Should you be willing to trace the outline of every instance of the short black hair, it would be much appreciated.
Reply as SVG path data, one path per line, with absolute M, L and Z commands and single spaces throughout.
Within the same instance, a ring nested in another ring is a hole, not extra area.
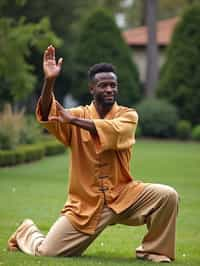
M 88 71 L 88 79 L 91 81 L 95 80 L 94 79 L 95 74 L 104 72 L 109 73 L 107 72 L 112 72 L 116 74 L 116 72 L 115 68 L 112 64 L 108 63 L 100 63 L 96 64 L 90 67 Z

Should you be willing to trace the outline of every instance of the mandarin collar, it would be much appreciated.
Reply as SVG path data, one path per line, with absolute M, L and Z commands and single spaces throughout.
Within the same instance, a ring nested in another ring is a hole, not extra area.
M 103 119 L 110 119 L 114 118 L 114 116 L 118 109 L 118 105 L 117 102 L 115 102 L 112 107 L 111 109 L 106 115 Z M 92 117 L 95 119 L 101 119 L 97 111 L 93 101 L 92 101 L 90 105 L 89 104 L 89 108 L 92 114 Z

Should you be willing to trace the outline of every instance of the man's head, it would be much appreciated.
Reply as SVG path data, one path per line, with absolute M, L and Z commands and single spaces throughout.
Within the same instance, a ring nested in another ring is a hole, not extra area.
M 88 74 L 90 90 L 94 100 L 97 104 L 105 105 L 106 106 L 111 105 L 115 102 L 118 90 L 118 85 L 116 72 L 114 66 L 110 64 L 106 63 L 101 63 L 93 65 L 90 69 L 89 68 Z

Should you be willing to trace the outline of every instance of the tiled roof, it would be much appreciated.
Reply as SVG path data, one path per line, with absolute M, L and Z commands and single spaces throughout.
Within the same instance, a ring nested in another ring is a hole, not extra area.
M 163 46 L 164 46 L 168 45 L 171 39 L 172 34 L 175 26 L 178 20 L 178 19 L 176 16 L 175 18 L 171 18 L 166 20 L 162 20 L 158 22 L 157 23 L 157 37 L 158 45 Z M 126 42 L 129 46 L 146 46 L 147 42 L 147 27 L 145 26 L 141 26 L 143 27 L 139 27 L 125 31 L 123 32 L 123 36 Z

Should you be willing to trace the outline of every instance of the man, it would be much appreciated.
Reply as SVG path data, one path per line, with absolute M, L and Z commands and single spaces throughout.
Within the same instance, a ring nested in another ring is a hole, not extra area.
M 130 174 L 129 164 L 131 156 L 131 149 L 135 141 L 134 135 L 138 120 L 136 110 L 120 106 L 116 102 L 118 87 L 117 75 L 112 65 L 103 63 L 92 66 L 89 71 L 89 86 L 93 101 L 89 106 L 79 107 L 68 110 L 64 109 L 55 99 L 53 92 L 54 83 L 61 70 L 62 58 L 56 63 L 54 46 L 49 46 L 44 54 L 43 65 L 45 80 L 41 95 L 37 107 L 37 119 L 66 146 L 70 146 L 71 152 L 69 189 L 68 200 L 61 212 L 61 216 L 52 227 L 46 237 L 41 233 L 33 222 L 28 219 L 23 222 L 9 240 L 8 245 L 9 250 L 21 250 L 28 254 L 42 256 L 80 256 L 90 244 L 104 229 L 107 225 L 120 223 L 132 226 L 146 224 L 148 231 L 143 240 L 141 246 L 136 249 L 136 257 L 157 262 L 169 262 L 175 259 L 175 230 L 178 202 L 178 196 L 175 190 L 168 186 L 153 184 L 147 184 L 133 180 Z

